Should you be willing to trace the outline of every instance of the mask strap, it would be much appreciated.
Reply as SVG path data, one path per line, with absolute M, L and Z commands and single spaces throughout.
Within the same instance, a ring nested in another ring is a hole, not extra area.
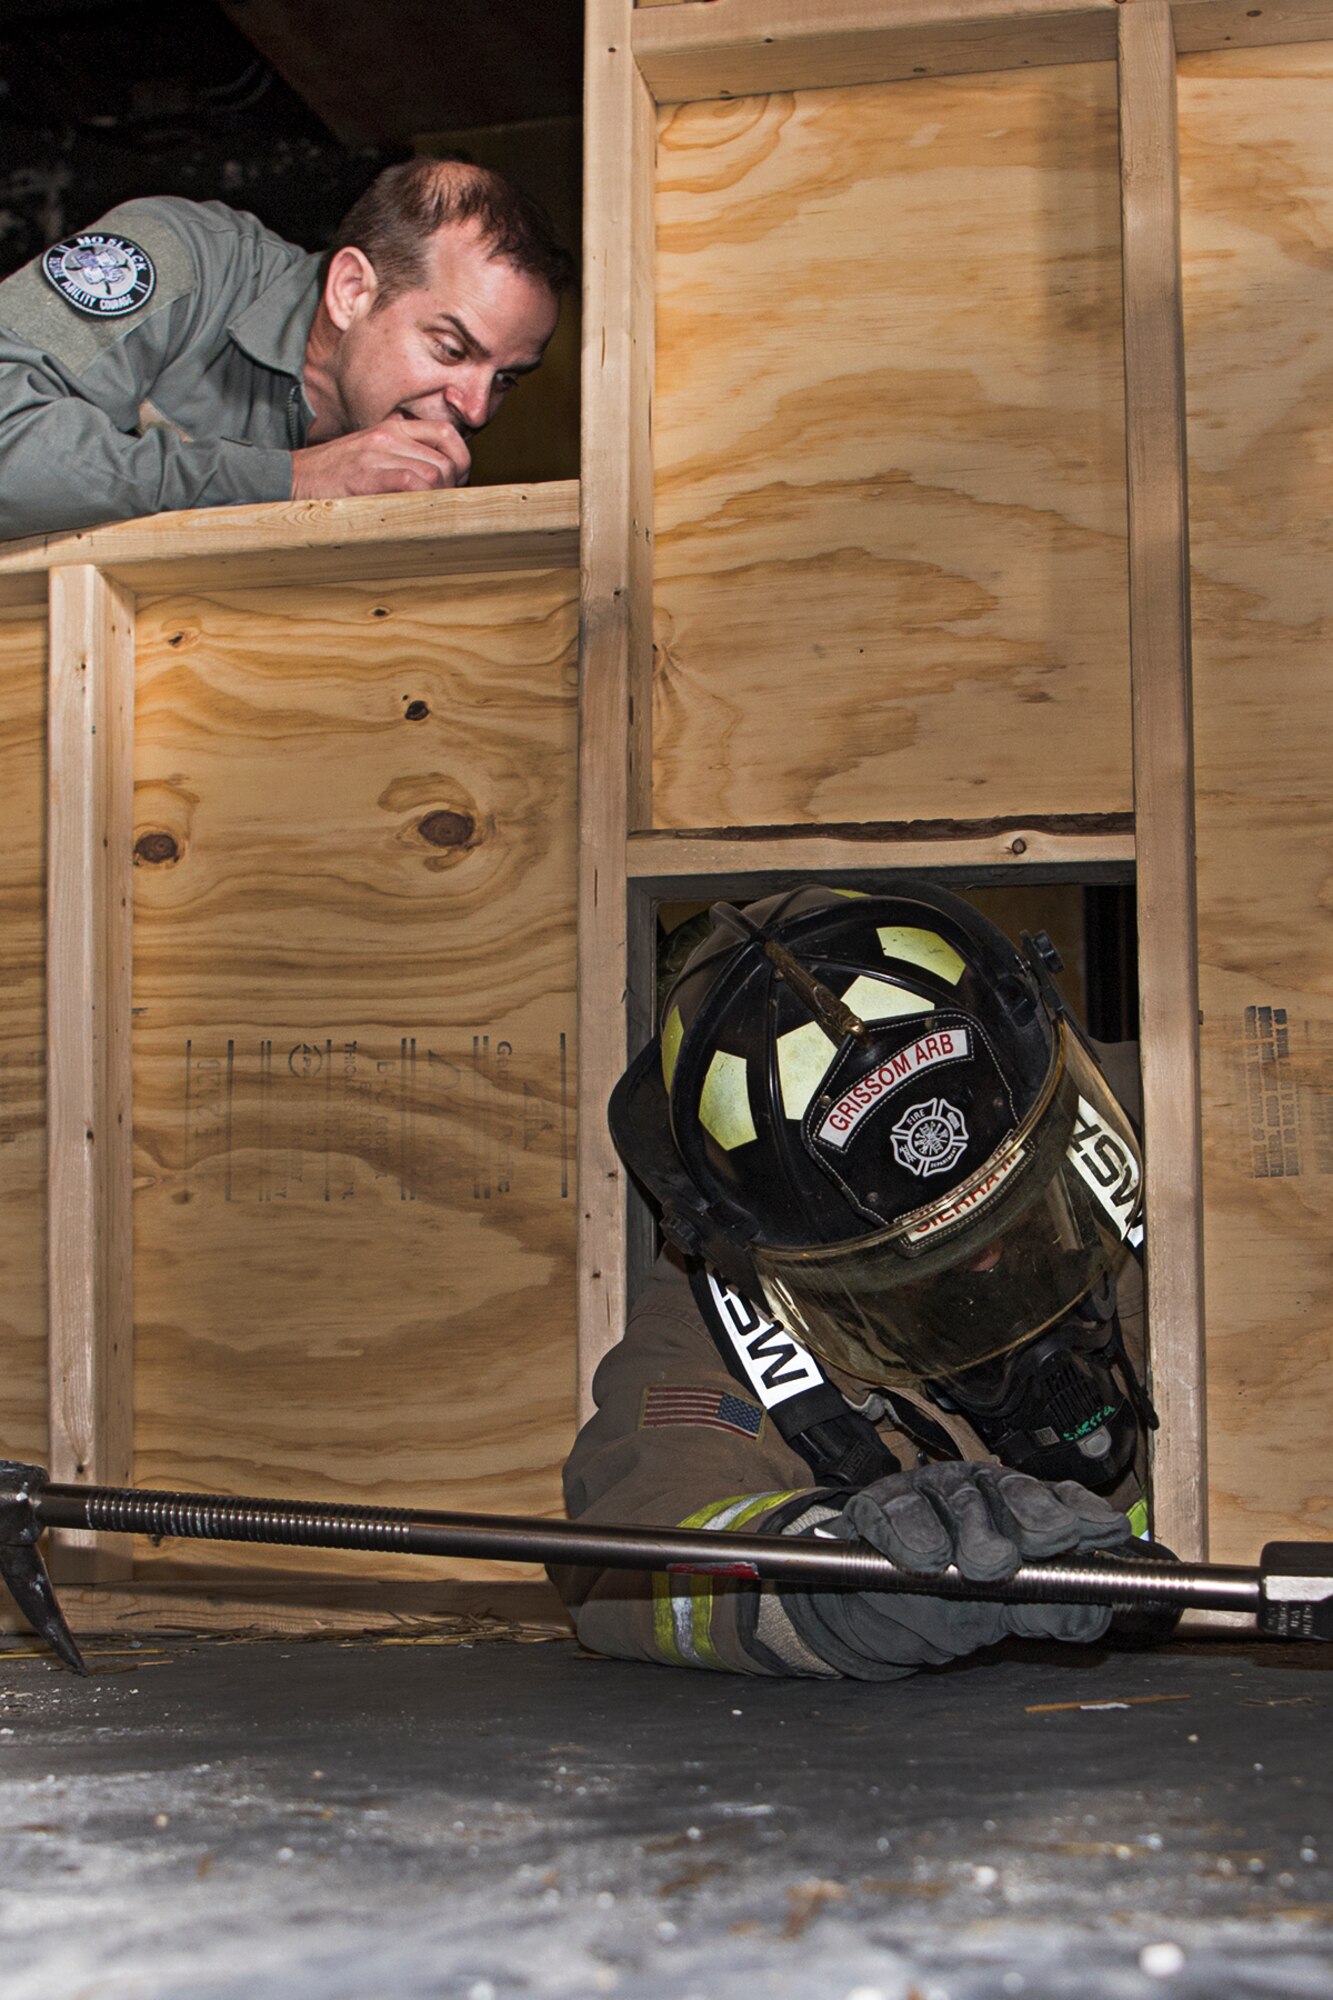
M 728 1372 L 756 1396 L 786 1442 L 807 1463 L 821 1485 L 853 1490 L 901 1470 L 899 1461 L 883 1443 L 870 1420 L 852 1409 L 817 1361 L 790 1333 L 712 1270 L 695 1262 L 689 1275 L 694 1298 Z

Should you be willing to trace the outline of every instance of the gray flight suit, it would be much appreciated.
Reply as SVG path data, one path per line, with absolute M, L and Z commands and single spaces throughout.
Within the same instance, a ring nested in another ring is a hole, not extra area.
M 72 529 L 171 510 L 282 500 L 291 496 L 292 451 L 304 444 L 312 413 L 301 388 L 306 341 L 317 304 L 319 258 L 284 241 L 247 214 L 218 203 L 163 197 L 129 201 L 83 231 L 129 240 L 152 261 L 155 288 L 141 306 L 121 317 L 100 319 L 71 301 L 44 276 L 40 257 L 0 284 L 0 538 Z

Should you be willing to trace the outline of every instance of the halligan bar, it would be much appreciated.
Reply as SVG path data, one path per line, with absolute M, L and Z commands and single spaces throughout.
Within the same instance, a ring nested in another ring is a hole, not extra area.
M 1249 1566 L 1171 1564 L 1136 1557 L 1130 1550 L 1023 1565 L 1005 1580 L 986 1584 L 965 1578 L 954 1568 L 932 1575 L 905 1570 L 864 1545 L 810 1537 L 776 1537 L 642 1527 L 606 1527 L 538 1518 L 342 1506 L 333 1504 L 51 1484 L 32 1495 L 33 1511 L 42 1526 L 169 1537 L 332 1547 L 631 1570 L 662 1570 L 745 1579 L 796 1580 L 850 1588 L 1013 1603 L 1053 1602 L 1167 1606 L 1259 1614 L 1262 1573 Z

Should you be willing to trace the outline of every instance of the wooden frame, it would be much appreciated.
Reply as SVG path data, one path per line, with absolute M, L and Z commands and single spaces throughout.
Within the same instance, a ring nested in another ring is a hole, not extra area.
M 602 1113 L 610 1089 L 649 1022 L 654 901 L 762 891 L 801 872 L 860 879 L 901 867 L 975 879 L 1138 880 L 1150 1243 L 1171 1245 L 1152 1262 L 1155 1368 L 1165 1427 L 1153 1469 L 1159 1531 L 1186 1557 L 1206 1550 L 1202 1217 L 1184 388 L 1174 61 L 1178 53 L 1333 39 L 1333 0 L 839 0 L 588 0 L 583 505 L 573 484 L 201 512 L 11 545 L 0 551 L 0 606 L 50 606 L 49 1083 L 52 1464 L 59 1477 L 118 1481 L 129 1475 L 132 1293 L 129 1247 L 129 783 L 136 597 L 148 591 L 581 567 L 579 990 L 579 1378 L 585 1412 L 595 1363 L 618 1336 L 651 1233 L 609 1143 Z M 655 828 L 651 802 L 655 129 L 658 106 L 716 97 L 1075 62 L 1118 65 L 1135 814 Z M 124 1552 L 104 1545 L 75 1564 L 126 1617 L 143 1609 L 124 1582 Z
M 578 488 L 571 482 L 413 498 L 213 510 L 9 545 L 0 554 L 0 604 L 49 607 L 47 782 L 47 1127 L 49 1458 L 56 1479 L 118 1484 L 131 1480 L 133 1432 L 132 1110 L 130 1060 L 135 603 L 140 593 L 320 581 L 395 580 L 574 568 L 578 547 Z M 240 1598 L 263 1608 L 250 1613 L 289 1628 L 344 1619 L 363 1624 L 377 1593 L 355 1584 L 306 1587 L 307 1611 L 275 1609 L 270 1591 L 244 1587 L 217 1583 L 187 1598 L 189 1623 L 229 1622 Z M 98 1615 L 116 1621 L 151 1621 L 165 1605 L 160 1587 L 137 1590 L 130 1580 L 128 1541 L 62 1536 L 61 1574 L 68 1583 L 98 1585 Z M 543 1593 L 518 1586 L 525 1608 L 535 1610 Z M 82 1617 L 91 1612 L 76 1592 L 71 1607 Z
M 826 0 L 638 0 L 632 30 L 635 59 L 658 103 L 996 69 L 1119 59 L 1118 14 L 1140 0 Z M 1328 0 L 1267 0 L 1259 7 L 1242 0 L 1168 0 L 1175 46 L 1179 53 L 1326 39 L 1332 25 Z
M 1082 828 L 984 824 L 652 830 L 643 809 L 644 717 L 650 712 L 651 664 L 641 638 L 652 611 L 649 566 L 627 578 L 614 641 L 603 638 L 596 673 L 624 680 L 623 713 L 636 719 L 624 794 L 612 795 L 621 767 L 601 747 L 585 749 L 585 788 L 596 774 L 597 810 L 585 819 L 585 894 L 581 955 L 585 1032 L 581 1093 L 587 1172 L 583 1204 L 584 1298 L 598 1297 L 581 1324 L 583 1400 L 598 1356 L 619 1335 L 627 1281 L 642 1262 L 641 1224 L 594 1122 L 624 1058 L 620 1016 L 606 1027 L 619 992 L 642 1030 L 648 947 L 642 935 L 653 898 L 761 891 L 799 871 L 873 873 L 876 867 L 1042 872 L 1068 867 L 1086 879 L 1134 865 L 1138 884 L 1150 1243 L 1172 1246 L 1152 1263 L 1155 1377 L 1165 1420 L 1153 1467 L 1157 1530 L 1185 1556 L 1203 1556 L 1207 1539 L 1203 1374 L 1202 1208 L 1181 294 L 1175 128 L 1175 52 L 1333 38 L 1333 0 L 1278 0 L 1260 7 L 1220 0 L 642 0 L 597 0 L 589 16 L 587 237 L 593 258 L 618 257 L 622 300 L 639 300 L 651 237 L 624 241 L 623 192 L 600 137 L 644 86 L 657 105 L 1052 63 L 1118 64 L 1135 821 Z M 585 464 L 603 476 L 616 460 L 636 518 L 652 440 L 649 397 L 622 374 L 608 380 L 594 369 L 585 375 Z M 639 187 L 648 141 L 636 125 L 630 178 Z M 590 295 L 585 325 L 590 343 L 599 341 L 599 301 Z M 624 513 L 598 540 L 623 546 L 629 525 Z M 584 565 L 598 562 L 598 545 L 588 539 Z

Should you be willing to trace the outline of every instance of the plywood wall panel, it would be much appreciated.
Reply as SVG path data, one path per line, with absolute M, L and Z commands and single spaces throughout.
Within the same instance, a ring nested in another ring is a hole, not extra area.
M 1328 1437 L 1333 1414 L 1333 661 L 1333 102 L 1333 43 L 1186 57 L 1179 72 L 1189 445 L 1205 1160 L 1205 1229 L 1211 1550 L 1218 1559 L 1250 1559 L 1264 1538 L 1333 1533 Z
M 1092 64 L 1030 72 L 915 81 L 684 106 L 661 114 L 658 138 L 654 822 L 665 827 L 1122 810 L 1130 803 L 1122 364 L 1115 66 Z
M 573 1206 L 574 781 L 577 583 L 571 574 L 256 591 L 140 604 L 135 827 L 136 1477 L 142 1483 L 524 1512 L 559 1512 L 558 1470 L 572 1433 L 574 1401 Z M 264 1566 L 313 1567 L 309 1553 L 270 1551 Z M 219 1565 L 253 1560 L 239 1549 L 216 1552 Z
M 45 1461 L 47 1446 L 46 1255 L 45 1020 L 46 622 L 44 609 L 0 616 L 0 792 L 5 808 L 5 838 L 0 851 L 0 1456 Z

